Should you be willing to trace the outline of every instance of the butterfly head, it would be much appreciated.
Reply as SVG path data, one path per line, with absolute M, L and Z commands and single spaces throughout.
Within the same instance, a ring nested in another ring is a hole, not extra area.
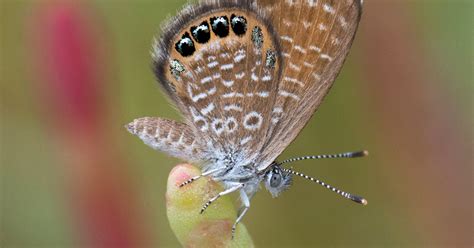
M 267 190 L 271 193 L 273 197 L 277 197 L 280 193 L 284 191 L 290 187 L 292 183 L 292 174 L 283 170 L 279 164 L 275 163 L 273 163 L 273 164 L 266 173 L 264 179 L 264 184 Z

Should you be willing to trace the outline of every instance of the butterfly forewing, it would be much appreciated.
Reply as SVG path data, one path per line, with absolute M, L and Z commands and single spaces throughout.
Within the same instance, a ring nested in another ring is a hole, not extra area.
M 265 169 L 294 139 L 309 120 L 328 92 L 341 68 L 351 45 L 360 19 L 361 7 L 360 0 L 289 0 L 283 1 L 261 0 L 256 3 L 266 10 L 271 20 L 279 37 L 283 62 L 283 66 L 281 78 L 278 88 L 277 98 L 272 110 L 273 124 L 266 136 L 266 141 L 259 159 L 259 169 Z
M 213 150 L 219 157 L 218 150 L 224 153 L 237 152 L 248 159 L 254 158 L 262 148 L 266 134 L 271 124 L 271 113 L 278 91 L 280 64 L 279 49 L 272 31 L 250 5 L 228 3 L 223 7 L 209 11 L 202 6 L 189 9 L 193 17 L 192 21 L 178 19 L 171 22 L 164 32 L 173 32 L 175 35 L 157 45 L 155 49 L 155 59 L 156 71 L 169 95 L 184 114 L 187 121 L 194 129 L 195 135 L 201 139 L 208 150 Z M 204 32 L 195 32 L 199 29 Z

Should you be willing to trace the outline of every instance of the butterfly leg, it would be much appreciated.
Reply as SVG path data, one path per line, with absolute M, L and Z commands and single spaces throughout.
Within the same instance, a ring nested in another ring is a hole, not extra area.
M 185 181 L 179 185 L 180 188 L 193 182 L 197 180 L 202 177 L 210 175 L 220 170 L 222 170 L 222 168 L 218 168 L 216 169 L 210 170 L 201 174 L 201 175 L 196 176 L 189 179 Z
M 243 218 L 245 214 L 246 214 L 250 207 L 250 200 L 245 190 L 241 190 L 240 192 L 241 198 L 242 204 L 243 202 L 243 207 L 238 216 L 232 228 L 232 239 L 233 239 L 235 234 L 236 228 L 238 224 Z
M 244 184 L 239 184 L 237 185 L 232 187 L 226 190 L 221 192 L 214 197 L 209 200 L 202 208 L 200 212 L 202 214 L 209 206 L 211 204 L 222 196 L 229 194 L 238 190 L 244 186 Z

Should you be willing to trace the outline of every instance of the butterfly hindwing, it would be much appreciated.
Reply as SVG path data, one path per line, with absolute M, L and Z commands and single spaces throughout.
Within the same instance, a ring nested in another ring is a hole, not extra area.
M 156 150 L 159 150 L 165 152 L 174 157 L 191 162 L 201 162 L 207 160 L 207 155 L 202 148 L 203 146 L 199 139 L 195 137 L 194 132 L 188 125 L 171 120 L 154 117 L 144 117 L 135 120 L 126 126 L 129 132 L 139 137 L 146 144 Z
M 271 113 L 273 104 L 276 100 L 280 70 L 280 53 L 273 30 L 265 24 L 264 17 L 246 1 L 238 1 L 244 3 L 234 3 L 230 1 L 211 1 L 187 8 L 165 28 L 164 38 L 155 47 L 154 54 L 156 73 L 166 91 L 184 115 L 186 120 L 205 145 L 207 150 L 228 152 L 238 152 L 247 158 L 255 157 L 263 145 L 265 135 L 271 124 Z M 192 21 L 185 18 L 192 15 Z

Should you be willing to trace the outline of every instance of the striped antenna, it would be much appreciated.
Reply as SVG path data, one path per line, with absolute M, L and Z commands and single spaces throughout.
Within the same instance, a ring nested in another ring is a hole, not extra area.
M 338 194 L 357 203 L 364 205 L 368 204 L 367 200 L 362 197 L 354 195 L 351 194 L 338 189 L 319 180 L 309 176 L 303 174 L 292 170 L 290 169 L 282 169 L 282 171 L 296 175 L 304 178 L 314 182 Z
M 306 156 L 288 159 L 277 164 L 280 165 L 293 162 L 305 160 L 322 159 L 344 158 L 356 158 L 361 157 L 368 156 L 368 151 L 364 150 L 365 151 L 350 152 L 335 154 L 324 155 L 320 155 Z

